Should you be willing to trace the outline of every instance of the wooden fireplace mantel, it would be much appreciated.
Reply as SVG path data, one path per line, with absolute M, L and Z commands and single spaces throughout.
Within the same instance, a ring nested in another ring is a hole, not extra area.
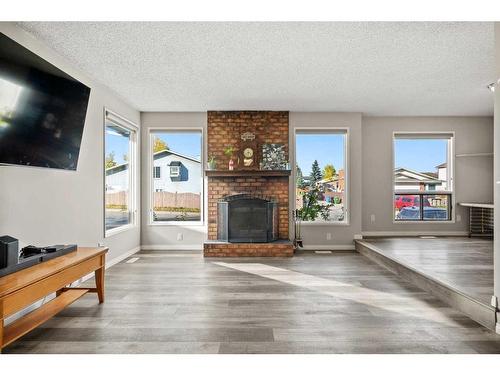
M 205 175 L 208 177 L 287 177 L 291 175 L 291 170 L 205 170 Z

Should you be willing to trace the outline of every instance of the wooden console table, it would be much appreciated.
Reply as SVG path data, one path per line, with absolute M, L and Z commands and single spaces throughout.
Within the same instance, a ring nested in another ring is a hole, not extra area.
M 0 278 L 0 350 L 22 336 L 48 320 L 79 298 L 89 292 L 98 294 L 99 303 L 104 303 L 104 281 L 105 259 L 108 248 L 102 247 L 98 248 L 79 248 L 75 251 L 5 276 Z M 9 324 L 4 327 L 4 319 L 54 292 L 56 293 L 56 297 L 35 310 Z M 95 271 L 96 288 L 70 288 L 66 286 Z

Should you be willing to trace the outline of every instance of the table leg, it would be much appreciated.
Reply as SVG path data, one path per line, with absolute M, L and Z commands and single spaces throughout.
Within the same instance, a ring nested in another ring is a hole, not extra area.
M 104 264 L 103 266 L 95 271 L 95 279 L 99 303 L 103 303 L 104 301 L 104 283 L 105 269 Z
M 4 318 L 3 315 L 3 301 L 0 301 L 0 354 L 2 353 L 3 339 Z

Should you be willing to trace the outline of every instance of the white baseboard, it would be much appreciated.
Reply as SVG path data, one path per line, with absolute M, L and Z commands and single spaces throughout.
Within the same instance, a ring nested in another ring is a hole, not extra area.
M 138 246 L 106 262 L 106 264 L 105 268 L 107 269 L 118 263 L 122 261 L 141 250 L 141 246 Z
M 330 250 L 334 251 L 349 250 L 355 250 L 355 245 L 353 244 L 347 244 L 343 245 L 307 245 L 299 249 L 300 250 L 310 251 L 321 250 Z
M 143 245 L 141 246 L 141 250 L 160 250 L 179 251 L 202 251 L 203 249 L 203 245 L 201 244 L 199 245 Z
M 405 237 L 426 236 L 468 236 L 470 232 L 464 231 L 368 231 L 366 232 L 362 232 L 362 237 Z

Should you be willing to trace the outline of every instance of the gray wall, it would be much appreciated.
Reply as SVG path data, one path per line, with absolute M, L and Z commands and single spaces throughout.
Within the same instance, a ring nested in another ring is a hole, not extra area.
M 392 139 L 394 131 L 455 131 L 455 154 L 474 153 L 491 153 L 493 149 L 493 122 L 491 117 L 364 117 L 362 130 L 363 138 L 363 185 L 362 194 L 363 208 L 362 213 L 363 217 L 362 224 L 364 234 L 376 234 L 374 232 L 397 232 L 401 233 L 422 232 L 432 233 L 436 232 L 453 234 L 467 231 L 468 211 L 461 207 L 455 206 L 455 214 L 461 216 L 461 221 L 454 223 L 392 223 Z M 493 202 L 493 157 L 463 157 L 454 159 L 455 169 L 455 181 L 456 202 Z M 375 213 L 375 222 L 371 223 L 370 216 Z
M 157 113 L 151 112 L 141 114 L 141 120 L 142 138 L 141 153 L 144 157 L 142 159 L 142 171 L 141 180 L 143 188 L 142 195 L 142 226 L 141 241 L 144 249 L 175 249 L 179 250 L 202 249 L 202 244 L 206 237 L 206 226 L 203 224 L 181 223 L 169 224 L 150 224 L 149 202 L 151 187 L 151 171 L 149 167 L 149 133 L 150 129 L 166 129 L 199 128 L 203 129 L 203 136 L 204 144 L 203 151 L 202 170 L 205 170 L 206 150 L 206 141 L 205 137 L 207 122 L 207 116 L 205 112 L 192 112 L 188 113 L 176 112 L 159 112 Z M 204 218 L 206 218 L 206 207 L 203 208 Z M 206 203 L 206 189 L 204 189 L 203 193 Z M 204 178 L 204 184 L 206 188 L 206 179 Z M 180 234 L 182 239 L 178 239 Z
M 110 247 L 108 261 L 121 256 L 140 245 L 140 222 L 135 228 L 104 239 L 103 226 L 103 108 L 106 107 L 138 124 L 140 120 L 139 112 L 120 99 L 114 94 L 74 68 L 75 64 L 69 62 L 48 48 L 41 42 L 11 23 L 0 23 L 0 31 L 92 88 L 77 171 L 52 170 L 41 168 L 6 166 L 0 166 L 0 235 L 7 234 L 20 239 L 22 245 L 29 244 L 45 245 L 59 243 L 76 243 L 82 246 L 95 246 L 101 241 Z

